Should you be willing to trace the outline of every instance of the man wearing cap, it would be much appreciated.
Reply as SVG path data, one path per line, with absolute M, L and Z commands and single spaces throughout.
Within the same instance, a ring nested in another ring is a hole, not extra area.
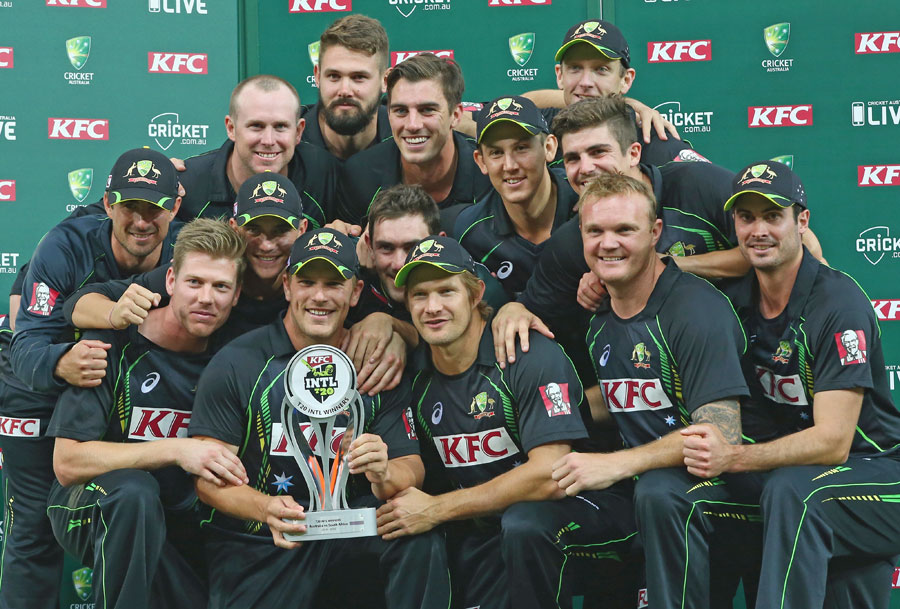
M 53 442 L 44 435 L 58 396 L 68 385 L 90 387 L 99 385 L 106 372 L 108 343 L 92 339 L 76 340 L 75 330 L 65 322 L 61 306 L 82 284 L 125 277 L 169 262 L 179 223 L 171 224 L 181 202 L 177 194 L 176 171 L 168 159 L 151 149 L 135 149 L 122 154 L 113 167 L 103 199 L 107 217 L 87 216 L 62 222 L 46 234 L 34 252 L 23 286 L 21 306 L 9 354 L 14 375 L 3 388 L 3 415 L 10 423 L 0 435 L 0 446 L 4 453 L 5 502 L 6 514 L 0 604 L 12 607 L 57 607 L 63 556 L 53 537 L 45 512 L 47 495 L 53 478 L 52 460 Z
M 87 332 L 86 337 L 109 345 L 110 371 L 95 388 L 68 387 L 60 396 L 46 435 L 56 438 L 53 459 L 57 480 L 50 491 L 47 513 L 59 544 L 82 563 L 92 566 L 94 599 L 97 606 L 139 608 L 152 605 L 168 607 L 206 606 L 206 574 L 191 474 L 221 485 L 241 485 L 247 478 L 239 459 L 220 445 L 186 438 L 196 384 L 212 353 L 209 338 L 226 320 L 239 292 L 245 244 L 228 225 L 209 219 L 199 219 L 187 224 L 175 241 L 173 262 L 165 278 L 169 305 L 152 310 L 140 326 L 130 326 L 122 331 L 100 330 Z
M 542 115 L 530 100 L 515 96 L 495 99 L 479 116 L 477 146 L 474 158 L 482 172 L 490 178 L 493 188 L 487 196 L 462 211 L 456 220 L 453 235 L 474 258 L 489 268 L 503 284 L 509 297 L 514 298 L 524 289 L 547 239 L 574 214 L 577 196 L 568 184 L 563 171 L 546 167 L 556 154 L 557 143 Z
M 337 218 L 354 225 L 361 225 L 375 196 L 381 190 L 400 183 L 421 185 L 443 211 L 455 205 L 471 205 L 490 188 L 489 180 L 479 172 L 473 159 L 474 145 L 464 136 L 454 130 L 462 115 L 461 97 L 464 87 L 463 76 L 457 63 L 425 53 L 406 60 L 390 70 L 386 81 L 389 117 L 394 140 L 379 144 L 354 156 L 346 162 L 338 196 Z M 441 224 L 446 227 L 451 225 L 448 217 Z
M 246 334 L 223 348 L 208 366 L 199 384 L 189 434 L 222 444 L 239 457 L 249 475 L 249 484 L 223 488 L 197 478 L 197 493 L 205 504 L 208 562 L 213 565 L 210 586 L 210 607 L 314 606 L 313 599 L 322 579 L 329 573 L 338 574 L 332 585 L 352 583 L 340 565 L 355 555 L 363 555 L 379 565 L 385 584 L 385 597 L 390 607 L 448 607 L 449 583 L 443 541 L 438 535 L 388 544 L 376 537 L 297 543 L 286 541 L 283 533 L 303 534 L 304 512 L 310 502 L 299 466 L 288 452 L 280 419 L 280 406 L 285 395 L 283 375 L 287 364 L 297 351 L 316 343 L 339 347 L 346 331 L 342 328 L 348 309 L 357 302 L 361 290 L 354 244 L 346 236 L 330 229 L 320 229 L 298 239 L 292 248 L 289 268 L 282 281 L 289 307 L 285 315 L 269 325 Z M 353 505 L 373 505 L 410 486 L 421 484 L 424 474 L 413 424 L 406 411 L 410 404 L 409 383 L 404 381 L 394 390 L 363 397 L 366 413 L 365 432 L 349 446 L 348 466 L 352 475 L 348 490 Z
M 717 429 L 698 424 L 684 429 L 684 463 L 694 475 L 712 479 L 724 472 L 760 472 L 762 491 L 758 497 L 764 524 L 762 568 L 756 607 L 889 607 L 889 583 L 900 549 L 900 414 L 892 402 L 884 367 L 880 329 L 869 300 L 853 279 L 818 262 L 801 243 L 809 222 L 806 193 L 798 177 L 784 164 L 762 160 L 741 170 L 734 179 L 733 195 L 724 206 L 733 212 L 739 246 L 754 270 L 731 294 L 751 341 L 742 365 L 751 394 L 742 406 L 743 435 L 750 441 L 739 445 L 723 441 Z
M 551 465 L 587 435 L 579 413 L 584 395 L 574 368 L 558 345 L 535 334 L 531 352 L 523 355 L 517 366 L 504 371 L 495 365 L 489 321 L 490 309 L 482 299 L 484 284 L 475 276 L 473 259 L 454 239 L 433 235 L 417 244 L 396 277 L 397 287 L 406 287 L 406 299 L 414 324 L 428 346 L 413 385 L 416 424 L 422 441 L 436 448 L 436 472 L 458 490 L 432 496 L 412 487 L 398 494 L 379 510 L 379 531 L 387 540 L 420 534 L 445 523 L 465 520 L 452 529 L 451 568 L 465 607 L 571 607 L 572 570 L 564 567 L 575 556 L 623 559 L 635 537 L 629 483 L 604 492 L 565 499 L 550 477 Z

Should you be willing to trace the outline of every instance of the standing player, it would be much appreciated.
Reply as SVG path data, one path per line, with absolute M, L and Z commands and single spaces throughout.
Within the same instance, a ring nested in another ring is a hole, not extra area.
M 322 33 L 319 44 L 319 59 L 314 69 L 315 80 L 319 95 L 317 104 L 303 107 L 303 114 L 306 124 L 302 137 L 303 141 L 325 149 L 338 159 L 345 160 L 356 153 L 391 138 L 391 130 L 386 108 L 381 102 L 389 60 L 389 46 L 387 33 L 378 21 L 364 15 L 350 14 L 337 20 Z
M 389 544 L 378 538 L 317 541 L 302 545 L 284 540 L 283 533 L 303 534 L 304 511 L 309 501 L 297 463 L 287 451 L 279 413 L 284 394 L 284 368 L 297 351 L 314 344 L 340 345 L 346 331 L 342 327 L 349 308 L 357 302 L 362 286 L 357 277 L 357 260 L 352 242 L 341 233 L 323 228 L 299 239 L 292 249 L 290 265 L 282 283 L 289 307 L 283 318 L 234 340 L 217 354 L 201 379 L 189 434 L 221 444 L 241 459 L 251 480 L 246 485 L 223 487 L 198 478 L 197 493 L 206 505 L 207 559 L 211 566 L 210 607 L 310 606 L 324 574 L 339 571 L 342 583 L 350 582 L 339 566 L 351 556 L 364 555 L 377 563 L 386 582 L 385 597 L 390 607 L 448 607 L 449 585 L 443 540 L 437 535 Z M 422 481 L 424 473 L 413 426 L 407 414 L 410 399 L 408 382 L 395 389 L 364 398 L 366 414 L 365 432 L 350 445 L 349 467 L 355 478 L 350 487 L 353 505 L 373 504 Z
M 56 438 L 53 460 L 57 480 L 50 491 L 47 513 L 59 544 L 80 561 L 93 567 L 93 589 L 98 607 L 150 607 L 150 598 L 167 607 L 202 606 L 206 603 L 205 578 L 195 497 L 189 473 L 221 485 L 241 485 L 247 478 L 238 458 L 218 444 L 186 438 L 196 384 L 211 356 L 207 338 L 225 322 L 239 294 L 244 243 L 225 223 L 201 218 L 184 227 L 175 243 L 173 262 L 165 277 L 170 304 L 151 311 L 141 325 L 118 331 L 91 331 L 86 337 L 108 344 L 111 369 L 96 388 L 69 387 L 60 397 L 46 434 Z
M 473 159 L 474 145 L 464 136 L 453 130 L 462 116 L 461 99 L 464 87 L 463 76 L 457 63 L 426 53 L 405 60 L 390 71 L 386 80 L 389 116 L 394 140 L 379 144 L 350 158 L 345 165 L 338 198 L 337 218 L 354 225 L 360 225 L 378 191 L 400 183 L 421 185 L 442 210 L 455 205 L 472 204 L 490 188 L 490 183 L 478 170 Z
M 554 463 L 553 477 L 570 496 L 588 489 L 601 489 L 638 475 L 633 498 L 637 524 L 644 545 L 649 598 L 654 607 L 715 607 L 734 590 L 718 593 L 714 589 L 727 583 L 711 572 L 707 536 L 734 515 L 734 505 L 705 505 L 696 510 L 689 490 L 702 481 L 689 475 L 682 466 L 683 436 L 677 431 L 693 422 L 716 428 L 725 443 L 740 444 L 741 430 L 738 397 L 747 395 L 747 387 L 738 370 L 747 341 L 728 299 L 704 280 L 679 270 L 671 259 L 659 259 L 654 247 L 664 232 L 652 191 L 642 182 L 620 174 L 608 174 L 591 183 L 580 197 L 580 217 L 585 257 L 592 272 L 606 284 L 610 297 L 589 320 L 585 337 L 607 409 L 611 412 L 627 448 L 613 453 L 569 453 Z
M 180 205 L 175 168 L 163 155 L 148 149 L 135 149 L 122 154 L 114 164 L 103 200 L 108 217 L 87 216 L 62 222 L 46 234 L 34 252 L 25 280 L 17 323 L 10 349 L 10 361 L 15 378 L 7 378 L 2 415 L 17 423 L 8 435 L 0 434 L 0 446 L 4 452 L 5 544 L 0 571 L 0 605 L 35 608 L 57 607 L 63 555 L 54 538 L 45 512 L 47 496 L 53 479 L 53 442 L 44 435 L 58 396 L 68 385 L 90 387 L 98 385 L 106 373 L 108 343 L 88 339 L 76 340 L 75 330 L 67 324 L 61 311 L 64 303 L 82 284 L 126 277 L 170 261 L 173 244 L 180 223 L 170 225 Z M 40 286 L 49 289 L 48 307 L 37 307 Z
M 889 583 L 900 549 L 900 416 L 890 397 L 878 324 L 869 299 L 849 276 L 819 263 L 801 244 L 810 218 L 805 191 L 798 177 L 784 164 L 764 160 L 744 168 L 734 180 L 734 194 L 724 206 L 732 210 L 740 247 L 755 271 L 735 291 L 735 303 L 752 341 L 742 367 L 752 394 L 742 408 L 745 435 L 753 442 L 737 446 L 723 440 L 718 430 L 700 424 L 684 429 L 684 461 L 690 472 L 703 477 L 717 476 L 722 472 L 766 472 L 760 499 L 764 525 L 762 569 L 756 608 L 788 607 L 800 609 L 827 606 L 888 608 Z M 853 594 L 835 593 L 849 588 Z
M 547 164 L 555 157 L 557 144 L 541 114 L 530 100 L 520 97 L 504 97 L 493 101 L 479 116 L 477 127 L 477 147 L 474 158 L 482 172 L 490 178 L 493 188 L 487 196 L 460 212 L 452 234 L 474 258 L 486 266 L 501 280 L 508 295 L 513 299 L 523 290 L 532 273 L 538 257 L 550 235 L 573 215 L 577 196 L 569 186 L 562 171 L 548 169 Z
M 544 337 L 533 336 L 532 351 L 506 372 L 495 365 L 489 322 L 490 309 L 482 299 L 484 284 L 475 276 L 473 259 L 456 241 L 435 235 L 418 243 L 396 278 L 397 287 L 405 286 L 407 301 L 415 326 L 428 346 L 422 368 L 412 386 L 418 432 L 436 447 L 442 472 L 458 490 L 433 496 L 410 487 L 379 509 L 379 531 L 387 540 L 426 532 L 446 522 L 461 520 L 451 557 L 455 578 L 466 583 L 462 587 L 463 607 L 571 607 L 571 569 L 565 570 L 566 563 L 577 555 L 593 558 L 623 558 L 635 536 L 628 482 L 608 491 L 565 499 L 550 477 L 552 463 L 572 450 L 572 443 L 587 437 L 579 412 L 584 395 L 575 370 L 560 347 Z

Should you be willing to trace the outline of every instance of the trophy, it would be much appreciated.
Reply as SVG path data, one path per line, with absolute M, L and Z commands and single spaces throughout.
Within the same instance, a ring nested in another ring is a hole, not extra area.
M 370 536 L 376 535 L 376 508 L 349 508 L 346 495 L 346 486 L 349 473 L 347 454 L 351 443 L 364 429 L 365 407 L 357 388 L 356 370 L 351 360 L 339 349 L 326 345 L 314 345 L 297 352 L 288 363 L 284 375 L 285 397 L 282 403 L 281 418 L 289 452 L 297 462 L 308 487 L 309 508 L 303 521 L 307 529 L 304 534 L 284 534 L 287 541 L 302 541 Z M 342 435 L 335 422 L 339 419 L 347 423 Z M 305 415 L 309 422 L 302 420 L 299 414 Z

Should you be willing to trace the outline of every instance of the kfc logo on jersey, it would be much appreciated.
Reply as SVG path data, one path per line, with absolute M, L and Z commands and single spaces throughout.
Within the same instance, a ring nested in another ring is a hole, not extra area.
M 638 601 L 637 605 L 638 609 L 644 609 L 649 607 L 648 593 L 646 588 L 641 588 L 638 592 Z M 644 0 L 647 1 L 656 1 L 654 0 Z M 667 1 L 669 0 L 662 0 Z
M 893 321 L 900 320 L 900 300 L 896 299 L 889 299 L 887 300 L 873 300 L 871 303 L 875 311 L 879 321 Z
M 667 62 L 706 61 L 711 60 L 711 40 L 696 40 L 689 41 L 647 42 L 648 63 Z
M 406 434 L 410 440 L 417 440 L 417 437 L 415 429 L 415 424 L 413 416 L 413 412 L 411 407 L 407 407 L 402 416 L 405 428 Z
M 0 68 L 8 68 L 10 69 L 14 67 L 14 51 L 13 47 L 0 47 Z
M 431 53 L 437 56 L 453 60 L 454 58 L 454 51 L 449 49 L 443 50 L 433 50 L 409 51 L 391 52 L 391 67 L 394 67 L 405 60 L 422 53 Z
M 601 380 L 601 387 L 606 404 L 611 412 L 623 412 L 654 411 L 663 409 L 672 408 L 672 404 L 662 387 L 659 379 L 624 379 Z
M 564 383 L 558 384 L 552 382 L 538 388 L 549 417 L 571 414 L 571 410 L 568 389 L 568 383 Z
M 552 0 L 488 0 L 488 7 L 527 6 L 547 6 L 552 4 Z
M 109 140 L 109 121 L 106 119 L 82 119 L 60 118 L 48 118 L 48 139 L 55 139 L 84 140 Z
M 107 0 L 46 0 L 46 6 L 76 7 L 87 8 L 107 8 Z
M 186 438 L 192 412 L 171 409 L 157 408 L 135 407 L 132 411 L 130 428 L 128 438 L 133 439 L 151 441 L 168 438 Z
M 748 107 L 748 127 L 755 127 L 811 126 L 813 122 L 813 105 L 799 105 L 789 106 L 774 106 Z
M 900 32 L 893 32 L 867 33 L 855 33 L 855 54 L 884 53 L 893 53 L 900 52 Z
M 834 337 L 842 366 L 866 363 L 866 340 L 864 330 L 848 330 L 841 332 L 835 333 Z
M 348 11 L 352 10 L 352 0 L 291 0 L 289 7 L 289 13 L 334 12 Z
M 462 434 L 434 437 L 434 443 L 445 467 L 452 468 L 487 464 L 511 456 L 520 452 L 505 428 L 487 430 L 476 434 Z
M 0 179 L 0 202 L 14 202 L 16 199 L 16 180 L 6 180 Z
M 46 283 L 40 282 L 34 282 L 30 302 L 26 310 L 37 315 L 49 316 L 52 311 L 59 294 L 58 292 L 49 287 Z
M 877 165 L 867 166 L 858 166 L 858 186 L 896 186 L 900 185 L 900 165 Z
M 207 74 L 207 54 L 189 53 L 180 53 L 148 52 L 148 73 L 195 74 Z
M 804 406 L 808 405 L 801 378 L 797 375 L 780 376 L 761 366 L 756 366 L 756 374 L 765 395 L 771 400 L 780 404 Z
M 0 416 L 0 435 L 15 437 L 39 437 L 40 433 L 40 419 L 20 419 Z
M 283 427 L 283 423 L 272 423 L 269 454 L 275 456 L 292 456 L 288 450 L 288 442 Z M 320 457 L 322 456 L 317 437 L 314 433 L 311 423 L 307 422 L 298 424 L 302 433 L 314 454 Z M 336 458 L 346 427 L 333 427 L 330 445 L 330 458 Z

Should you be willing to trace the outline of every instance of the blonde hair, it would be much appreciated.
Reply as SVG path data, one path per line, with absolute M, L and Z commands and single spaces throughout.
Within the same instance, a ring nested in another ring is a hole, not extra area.
M 206 218 L 197 218 L 185 225 L 179 233 L 175 241 L 172 265 L 174 271 L 177 275 L 187 255 L 195 252 L 204 253 L 215 259 L 222 258 L 233 260 L 236 266 L 236 285 L 241 285 L 245 264 L 244 254 L 246 247 L 246 243 L 228 223 L 222 221 Z
M 579 198 L 577 205 L 579 210 L 582 210 L 585 203 L 604 199 L 617 195 L 634 194 L 644 197 L 648 203 L 648 208 L 650 223 L 653 224 L 657 220 L 656 200 L 652 190 L 643 182 L 626 175 L 617 173 L 603 174 L 590 182 Z

